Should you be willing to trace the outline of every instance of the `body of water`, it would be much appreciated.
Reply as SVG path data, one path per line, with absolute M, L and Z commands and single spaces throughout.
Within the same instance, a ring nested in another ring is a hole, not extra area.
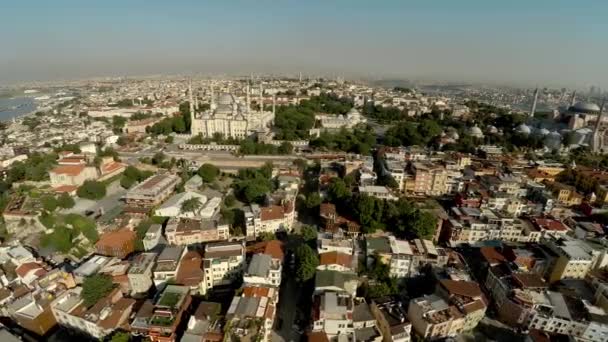
M 32 97 L 17 97 L 13 98 L 0 98 L 0 121 L 4 121 L 32 112 L 36 110 L 36 103 Z

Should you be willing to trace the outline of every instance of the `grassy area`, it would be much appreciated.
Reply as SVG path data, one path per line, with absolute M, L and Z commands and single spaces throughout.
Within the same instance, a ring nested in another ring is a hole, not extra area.
M 158 304 L 161 306 L 165 306 L 173 308 L 179 301 L 182 295 L 181 293 L 177 293 L 167 292 L 168 293 L 164 293 L 160 300 Z

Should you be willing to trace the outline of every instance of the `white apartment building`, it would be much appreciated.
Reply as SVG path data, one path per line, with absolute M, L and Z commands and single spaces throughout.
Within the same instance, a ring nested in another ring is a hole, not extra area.
M 318 314 L 313 317 L 313 331 L 324 331 L 330 339 L 340 336 L 352 337 L 354 330 L 352 317 L 354 306 L 353 299 L 348 293 L 327 292 L 317 295 L 318 298 L 313 305 L 318 306 L 313 310 Z
M 153 283 L 152 279 L 153 277 L 153 269 L 155 265 L 156 253 L 141 253 L 134 258 L 128 272 L 128 277 L 130 289 L 132 294 L 136 294 L 145 293 L 149 290 Z
M 253 285 L 275 286 L 276 287 L 280 286 L 281 280 L 282 265 L 280 260 L 272 258 L 272 256 L 268 254 L 254 254 L 252 257 L 249 265 L 244 273 L 243 278 L 244 284 Z
M 237 243 L 219 242 L 217 243 L 208 243 L 205 247 L 203 261 L 205 288 L 209 289 L 217 285 L 223 285 L 231 283 L 238 275 L 242 273 L 245 266 L 245 249 L 242 243 Z

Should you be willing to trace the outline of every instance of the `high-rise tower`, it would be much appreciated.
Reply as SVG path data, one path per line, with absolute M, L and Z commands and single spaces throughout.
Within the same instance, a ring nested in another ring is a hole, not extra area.
M 538 96 L 539 91 L 537 87 L 534 92 L 534 97 L 532 105 L 530 112 L 530 117 L 534 117 L 536 109 L 537 104 Z
M 594 153 L 599 153 L 602 147 L 603 143 L 603 138 L 601 132 L 600 134 L 600 130 L 601 122 L 603 117 L 603 113 L 605 102 L 605 98 L 604 98 L 600 107 L 600 111 L 598 115 L 594 130 L 593 132 L 591 144 L 591 148 Z

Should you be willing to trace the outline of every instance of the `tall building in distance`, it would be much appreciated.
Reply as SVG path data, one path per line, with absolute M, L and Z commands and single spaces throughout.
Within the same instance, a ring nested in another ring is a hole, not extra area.
M 269 132 L 274 121 L 275 113 L 275 97 L 273 97 L 272 111 L 264 111 L 263 87 L 260 83 L 258 106 L 259 104 L 259 109 L 255 111 L 251 109 L 249 84 L 246 88 L 246 99 L 245 103 L 231 93 L 221 93 L 216 103 L 212 84 L 210 89 L 211 95 L 210 108 L 200 113 L 195 113 L 194 107 L 191 104 L 191 132 L 192 136 L 202 135 L 205 138 L 211 138 L 216 134 L 220 134 L 224 137 L 236 138 L 240 139 L 248 137 L 254 134 Z

